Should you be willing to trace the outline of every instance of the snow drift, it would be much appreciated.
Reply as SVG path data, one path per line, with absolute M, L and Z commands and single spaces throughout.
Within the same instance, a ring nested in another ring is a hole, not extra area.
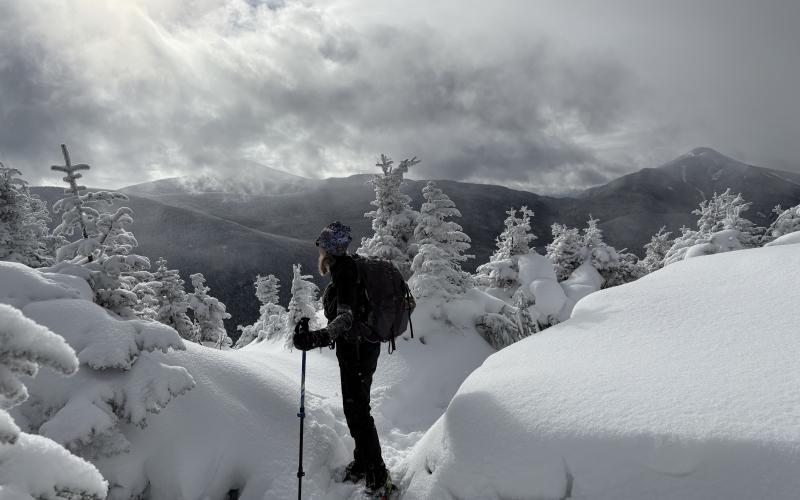
M 797 382 L 800 378 L 800 245 L 792 244 L 712 255 L 679 262 L 633 283 L 592 294 L 578 302 L 571 319 L 494 354 L 464 382 L 444 414 L 417 445 L 408 462 L 405 499 L 438 499 L 581 498 L 604 499 L 677 498 L 796 498 L 800 487 L 800 393 Z

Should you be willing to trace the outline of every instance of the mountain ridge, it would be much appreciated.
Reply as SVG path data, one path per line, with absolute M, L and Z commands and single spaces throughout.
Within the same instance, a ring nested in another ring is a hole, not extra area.
M 140 241 L 140 253 L 154 259 L 163 255 L 187 282 L 189 273 L 204 272 L 214 294 L 226 303 L 234 318 L 228 322 L 229 333 L 235 331 L 235 324 L 251 324 L 259 311 L 252 284 L 256 274 L 276 274 L 284 283 L 281 299 L 287 302 L 292 263 L 300 263 L 309 274 L 316 268 L 316 252 L 312 244 L 322 226 L 337 219 L 353 227 L 353 250 L 371 231 L 371 221 L 363 216 L 373 208 L 374 191 L 368 182 L 372 174 L 356 174 L 346 177 L 334 177 L 323 180 L 281 177 L 266 190 L 236 190 L 234 184 L 218 185 L 232 191 L 195 191 L 174 178 L 135 185 L 119 190 L 130 197 L 135 220 L 131 229 Z M 754 204 L 748 215 L 757 225 L 767 225 L 773 216 L 770 212 L 775 204 L 790 206 L 800 203 L 800 175 L 744 164 L 709 148 L 697 148 L 657 167 L 642 169 L 586 190 L 575 197 L 554 197 L 502 186 L 446 180 L 435 181 L 456 204 L 463 216 L 457 221 L 472 239 L 471 253 L 477 257 L 463 266 L 471 271 L 490 257 L 508 208 L 526 205 L 535 212 L 531 226 L 538 239 L 533 243 L 540 252 L 551 239 L 550 226 L 555 222 L 582 228 L 589 216 L 597 218 L 609 244 L 642 255 L 642 246 L 663 225 L 676 234 L 681 225 L 694 226 L 696 219 L 691 213 L 701 201 L 729 186 Z M 402 190 L 412 198 L 412 206 L 420 207 L 425 180 L 407 179 Z M 64 195 L 62 188 L 49 188 L 59 190 L 48 195 L 49 202 Z

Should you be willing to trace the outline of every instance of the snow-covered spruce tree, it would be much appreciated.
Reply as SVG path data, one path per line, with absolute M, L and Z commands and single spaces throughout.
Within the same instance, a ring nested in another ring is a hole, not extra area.
M 478 332 L 491 346 L 498 350 L 502 349 L 524 338 L 539 332 L 540 328 L 537 319 L 532 316 L 531 311 L 532 302 L 520 287 L 512 298 L 513 305 L 505 304 L 498 310 L 486 312 L 478 318 L 475 325 Z
M 531 308 L 534 304 L 525 294 L 518 290 L 514 297 L 515 315 L 518 330 L 523 338 L 534 334 L 540 332 L 540 326 L 536 318 L 533 317 L 531 313 Z
M 159 307 L 159 297 L 156 289 L 161 283 L 154 283 L 155 279 L 154 274 L 146 270 L 140 270 L 128 273 L 130 279 L 129 284 L 132 288 L 131 290 L 137 297 L 133 312 L 137 318 L 147 320 L 156 320 L 157 314 Z
M 624 251 L 620 252 L 604 242 L 602 231 L 598 225 L 599 220 L 590 217 L 585 228 L 581 231 L 558 224 L 552 226 L 554 238 L 553 242 L 547 246 L 547 257 L 554 264 L 559 281 L 563 281 L 569 278 L 576 269 L 585 262 L 589 262 L 604 278 L 603 289 L 636 280 L 643 275 L 644 271 L 635 255 Z
M 775 206 L 773 213 L 777 214 L 777 218 L 768 228 L 765 232 L 762 238 L 762 243 L 767 243 L 787 234 L 800 231 L 800 204 L 785 210 L 779 205 Z
M 65 244 L 57 249 L 56 260 L 77 263 L 92 262 L 103 252 L 103 241 L 106 237 L 99 225 L 101 213 L 92 205 L 99 204 L 112 205 L 118 201 L 124 201 L 128 199 L 124 194 L 107 191 L 99 191 L 81 194 L 87 187 L 78 184 L 78 180 L 82 178 L 81 171 L 88 171 L 91 167 L 86 164 L 72 165 L 66 145 L 61 144 L 61 148 L 65 161 L 65 165 L 54 165 L 50 169 L 66 173 L 63 179 L 70 186 L 64 190 L 68 196 L 56 202 L 53 206 L 54 213 L 62 212 L 62 221 L 54 230 L 54 236 L 72 237 L 77 231 L 78 235 L 76 240 Z
M 312 275 L 303 275 L 301 265 L 295 264 L 293 267 L 293 278 L 291 288 L 291 298 L 288 307 L 288 313 L 285 320 L 284 333 L 285 343 L 287 347 L 291 347 L 292 343 L 292 337 L 295 327 L 303 317 L 313 319 L 319 309 L 319 303 L 317 299 L 319 288 L 311 281 Z
M 603 288 L 607 288 L 634 281 L 645 274 L 635 255 L 624 250 L 619 251 L 604 242 L 602 231 L 598 226 L 599 220 L 590 217 L 582 235 L 584 249 L 583 253 L 589 257 L 591 265 L 604 277 Z
M 381 155 L 380 161 L 375 165 L 381 168 L 382 174 L 375 175 L 370 182 L 374 188 L 376 197 L 371 203 L 377 209 L 363 214 L 372 220 L 373 236 L 362 239 L 361 245 L 357 250 L 358 254 L 367 257 L 375 257 L 392 261 L 407 280 L 411 275 L 411 262 L 416 252 L 413 237 L 419 214 L 410 207 L 411 198 L 400 190 L 403 183 L 403 177 L 409 168 L 420 162 L 415 158 L 402 160 L 396 167 L 388 156 Z
M 57 442 L 75 454 L 92 461 L 110 483 L 109 498 L 142 498 L 146 482 L 138 481 L 131 482 L 131 467 L 136 467 L 136 461 L 114 458 L 130 449 L 129 435 L 140 435 L 133 427 L 145 428 L 151 414 L 160 412 L 171 400 L 192 388 L 195 382 L 184 367 L 168 365 L 166 357 L 150 354 L 154 351 L 184 350 L 186 346 L 174 330 L 157 322 L 134 319 L 123 320 L 93 302 L 91 288 L 84 280 L 49 271 L 44 273 L 19 264 L 0 262 L 0 303 L 10 304 L 23 312 L 26 317 L 62 336 L 80 357 L 80 369 L 73 377 L 63 378 L 44 369 L 26 382 L 31 398 L 13 410 L 28 432 L 38 434 Z M 17 289 L 26 290 L 24 295 L 16 294 Z
M 515 314 L 489 313 L 485 313 L 479 320 L 476 325 L 477 330 L 486 341 L 493 347 L 498 350 L 502 349 L 526 337 L 521 331 L 517 322 Z
M 52 264 L 54 258 L 49 252 L 50 237 L 47 223 L 50 219 L 46 205 L 38 196 L 31 193 L 25 181 L 20 178 L 20 171 L 6 166 L 0 161 L 0 260 L 18 262 L 33 267 L 40 267 Z
M 751 202 L 746 202 L 740 193 L 732 194 L 730 187 L 720 194 L 715 193 L 711 199 L 701 202 L 699 208 L 691 213 L 699 217 L 697 224 L 700 233 L 708 235 L 725 230 L 734 229 L 739 232 L 739 241 L 744 248 L 752 248 L 758 246 L 764 228 L 758 227 L 752 222 L 743 216 L 744 212 L 748 211 L 752 204 Z
M 108 485 L 99 472 L 93 465 L 74 455 L 57 443 L 47 438 L 22 432 L 7 411 L 28 399 L 28 390 L 19 378 L 35 376 L 40 365 L 45 366 L 62 375 L 73 375 L 78 369 L 78 359 L 74 351 L 61 337 L 26 317 L 16 308 L 0 303 L 0 499 L 51 499 L 100 500 L 106 497 Z
M 190 276 L 194 290 L 189 297 L 189 304 L 193 315 L 196 334 L 199 341 L 212 343 L 217 348 L 230 347 L 232 341 L 227 335 L 224 325 L 224 320 L 232 316 L 226 312 L 226 306 L 217 299 L 207 294 L 210 288 L 205 285 L 205 279 L 202 273 L 197 273 Z
M 651 241 L 644 245 L 645 252 L 645 256 L 641 263 L 642 267 L 647 273 L 651 273 L 663 267 L 664 263 L 664 258 L 669 249 L 672 245 L 670 238 L 671 232 L 666 231 L 666 227 L 662 226 L 656 234 L 652 236 Z
M 639 259 L 636 255 L 623 249 L 617 252 L 618 258 L 618 263 L 617 267 L 607 270 L 605 276 L 604 288 L 616 286 L 635 281 L 647 274 L 647 271 Z
M 489 262 L 478 267 L 476 271 L 476 283 L 484 287 L 505 289 L 512 294 L 517 284 L 518 268 L 516 256 L 527 254 L 531 251 L 530 245 L 537 237 L 532 233 L 530 219 L 535 213 L 523 205 L 519 210 L 521 216 L 517 216 L 518 209 L 512 208 L 505 213 L 509 216 L 504 221 L 505 228 L 496 239 L 496 249 Z
M 56 202 L 53 207 L 55 213 L 62 212 L 62 222 L 55 228 L 53 235 L 65 242 L 56 250 L 56 261 L 82 265 L 89 271 L 88 280 L 94 290 L 96 303 L 125 318 L 136 318 L 139 296 L 133 290 L 139 281 L 134 275 L 150 268 L 149 260 L 132 252 L 138 244 L 132 233 L 126 229 L 128 225 L 133 223 L 132 210 L 127 207 L 119 207 L 114 213 L 101 211 L 117 202 L 128 200 L 127 196 L 117 192 L 99 191 L 81 194 L 86 188 L 77 183 L 82 177 L 81 171 L 90 170 L 89 165 L 83 164 L 72 165 L 67 147 L 61 144 L 65 165 L 50 167 L 66 174 L 63 180 L 70 185 L 65 191 L 68 196 Z M 79 236 L 70 243 L 66 237 L 73 237 L 77 231 Z M 58 270 L 66 271 L 65 266 L 59 266 Z
M 683 225 L 680 229 L 681 234 L 674 239 L 664 256 L 663 262 L 663 266 L 669 265 L 684 259 L 688 250 L 695 245 L 706 243 L 710 240 L 710 235 L 704 234 L 698 231 L 693 230 Z
M 286 310 L 279 303 L 279 295 L 280 283 L 278 278 L 271 274 L 267 276 L 258 276 L 254 282 L 256 298 L 261 302 L 260 315 L 254 324 L 246 326 L 237 326 L 242 333 L 233 348 L 241 348 L 253 342 L 260 342 L 264 340 L 273 338 L 281 333 L 282 326 L 285 322 Z
M 166 259 L 160 258 L 156 263 L 157 269 L 153 276 L 153 281 L 149 287 L 154 291 L 157 302 L 155 319 L 160 322 L 175 329 L 182 338 L 193 342 L 197 341 L 197 333 L 187 313 L 189 306 L 189 298 L 184 288 L 184 282 L 181 278 L 179 271 L 168 268 Z
M 575 269 L 581 265 L 586 257 L 582 252 L 583 242 L 579 229 L 575 228 L 570 228 L 565 225 L 554 223 L 551 227 L 553 239 L 551 243 L 546 246 L 546 257 L 554 265 L 558 281 L 563 281 L 567 279 Z
M 414 233 L 419 249 L 418 254 L 413 258 L 412 267 L 413 275 L 409 281 L 412 292 L 418 298 L 437 295 L 449 297 L 462 293 L 473 285 L 471 276 L 461 269 L 461 263 L 475 256 L 464 254 L 470 247 L 470 239 L 463 231 L 462 227 L 456 223 L 445 219 L 462 216 L 453 201 L 430 180 L 423 190 L 424 201 L 421 208 L 419 221 Z
M 699 208 L 691 212 L 698 217 L 697 231 L 687 228 L 681 228 L 681 235 L 676 238 L 664 257 L 664 266 L 682 260 L 688 255 L 702 255 L 739 248 L 751 248 L 759 245 L 764 228 L 759 227 L 741 215 L 750 208 L 751 203 L 745 201 L 740 193 L 733 195 L 730 188 L 720 194 L 715 193 L 713 197 L 700 203 Z M 733 237 L 737 240 L 737 244 L 730 244 L 728 240 Z

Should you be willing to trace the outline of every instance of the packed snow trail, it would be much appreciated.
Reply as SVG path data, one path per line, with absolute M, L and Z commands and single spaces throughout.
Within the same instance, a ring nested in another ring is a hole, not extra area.
M 441 416 L 458 387 L 468 374 L 494 351 L 478 336 L 442 331 L 427 336 L 419 321 L 415 328 L 424 339 L 425 345 L 417 339 L 398 342 L 397 351 L 390 355 L 384 350 L 379 360 L 372 387 L 372 412 L 380 437 L 385 461 L 396 482 L 401 480 L 406 459 L 414 446 L 435 421 Z M 317 399 L 319 406 L 306 411 L 307 419 L 314 420 L 319 412 L 333 415 L 336 420 L 339 438 L 343 440 L 347 451 L 337 462 L 328 464 L 331 478 L 335 468 L 346 465 L 352 457 L 353 444 L 348 432 L 342 408 L 338 363 L 334 351 L 329 349 L 319 349 L 308 352 L 306 383 L 306 394 Z M 249 363 L 264 365 L 296 381 L 299 396 L 300 352 L 287 350 L 279 342 L 261 342 L 229 354 Z M 313 496 L 312 489 L 308 489 L 309 498 L 337 499 L 342 498 L 361 498 L 362 485 L 339 484 L 331 479 L 327 492 L 321 496 Z

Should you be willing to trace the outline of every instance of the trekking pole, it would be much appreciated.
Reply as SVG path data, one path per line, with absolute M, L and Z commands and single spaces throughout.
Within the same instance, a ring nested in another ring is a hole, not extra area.
M 300 400 L 300 409 L 297 415 L 300 419 L 299 455 L 299 466 L 297 474 L 298 482 L 298 500 L 302 500 L 302 479 L 305 474 L 303 470 L 303 438 L 305 411 L 304 403 L 305 395 L 306 356 L 306 351 L 302 351 L 302 358 L 301 379 Z M 300 322 L 302 331 L 307 333 L 309 330 L 308 324 L 309 322 L 309 318 L 301 318 Z

